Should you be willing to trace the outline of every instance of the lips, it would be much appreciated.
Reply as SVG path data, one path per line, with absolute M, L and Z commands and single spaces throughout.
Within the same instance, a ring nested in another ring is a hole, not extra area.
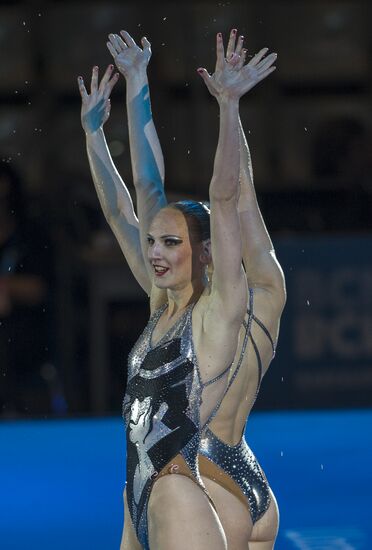
M 166 274 L 169 270 L 170 269 L 162 266 L 157 265 L 153 265 L 154 271 L 156 276 L 159 277 L 160 277 Z

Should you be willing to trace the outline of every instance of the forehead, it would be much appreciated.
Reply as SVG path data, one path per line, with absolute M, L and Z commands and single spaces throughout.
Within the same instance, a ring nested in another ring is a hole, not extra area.
M 159 236 L 164 235 L 174 235 L 181 236 L 185 237 L 189 232 L 187 223 L 185 217 L 182 212 L 173 208 L 164 208 L 159 211 L 153 220 L 151 224 L 149 232 L 153 235 Z

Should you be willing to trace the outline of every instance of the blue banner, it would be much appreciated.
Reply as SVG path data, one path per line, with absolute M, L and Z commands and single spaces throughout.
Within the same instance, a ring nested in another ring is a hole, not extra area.
M 288 298 L 281 325 L 277 355 L 266 376 L 257 405 L 260 408 L 357 407 L 372 406 L 372 236 L 298 237 L 277 239 L 275 245 L 277 256 L 285 272 Z

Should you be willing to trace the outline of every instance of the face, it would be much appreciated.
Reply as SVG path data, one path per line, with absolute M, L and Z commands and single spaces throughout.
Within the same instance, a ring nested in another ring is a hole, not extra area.
M 178 290 L 184 288 L 189 284 L 197 277 L 202 277 L 204 266 L 200 258 L 202 247 L 202 243 L 191 243 L 187 222 L 182 212 L 175 209 L 165 208 L 160 211 L 154 219 L 151 225 L 148 236 L 148 259 L 153 269 L 154 277 L 154 281 L 157 287 Z

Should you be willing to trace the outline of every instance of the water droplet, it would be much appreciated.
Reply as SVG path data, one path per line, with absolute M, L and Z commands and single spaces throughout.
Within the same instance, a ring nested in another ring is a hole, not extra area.
M 280 453 L 281 458 L 282 456 L 283 458 L 284 453 L 282 450 Z
M 310 306 L 310 302 L 308 299 L 306 302 L 307 306 Z
M 307 127 L 304 127 L 305 132 L 307 132 Z

